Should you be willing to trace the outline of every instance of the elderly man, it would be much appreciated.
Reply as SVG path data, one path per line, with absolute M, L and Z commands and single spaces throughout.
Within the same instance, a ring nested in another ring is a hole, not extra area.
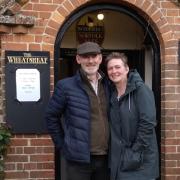
M 66 161 L 66 172 L 67 180 L 108 180 L 108 175 L 107 154 L 108 148 L 109 132 L 107 110 L 108 93 L 107 82 L 103 73 L 99 71 L 99 67 L 102 61 L 101 49 L 98 44 L 91 42 L 86 42 L 79 45 L 77 49 L 76 61 L 81 66 L 76 75 L 72 77 L 63 79 L 58 82 L 49 103 L 46 113 L 46 120 L 48 129 L 56 148 L 57 148 L 63 151 Z M 60 120 L 63 115 L 64 122 L 62 128 Z

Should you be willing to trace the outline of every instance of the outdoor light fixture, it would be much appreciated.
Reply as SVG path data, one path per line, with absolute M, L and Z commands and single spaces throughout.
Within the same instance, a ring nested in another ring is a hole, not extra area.
M 102 13 L 98 13 L 97 16 L 98 20 L 103 20 L 104 18 L 104 14 Z

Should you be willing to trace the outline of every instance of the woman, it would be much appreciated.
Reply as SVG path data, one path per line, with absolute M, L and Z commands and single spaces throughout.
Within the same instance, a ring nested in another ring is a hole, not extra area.
M 156 122 L 156 112 L 153 94 L 151 90 L 146 86 L 140 76 L 136 70 L 129 71 L 129 68 L 127 62 L 127 57 L 123 54 L 114 52 L 106 58 L 107 67 L 107 71 L 109 78 L 112 82 L 112 90 L 110 103 L 111 135 L 111 142 L 110 155 L 111 159 L 110 163 L 111 171 L 111 180 L 152 180 L 158 177 L 159 174 L 158 153 L 155 130 Z

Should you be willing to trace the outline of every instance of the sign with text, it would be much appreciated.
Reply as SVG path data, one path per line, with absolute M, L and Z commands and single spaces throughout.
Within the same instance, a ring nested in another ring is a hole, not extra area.
M 45 109 L 49 100 L 50 92 L 50 57 L 49 52 L 34 51 L 28 52 L 30 51 L 5 51 L 5 78 L 6 100 L 6 115 L 7 121 L 12 128 L 14 133 L 24 133 L 22 134 L 31 133 L 47 133 L 46 124 L 44 118 Z
M 105 35 L 104 29 L 104 25 L 103 21 L 99 21 L 96 16 L 91 14 L 87 14 L 87 15 L 82 17 L 77 23 L 76 28 L 76 36 L 79 43 L 84 43 L 82 42 L 90 41 L 98 43 L 99 45 L 103 45 L 102 44 L 104 40 L 104 33 Z
M 35 101 L 35 102 L 39 100 L 40 98 L 40 72 L 36 69 L 17 69 L 16 72 L 16 94 L 17 100 L 22 102 Z

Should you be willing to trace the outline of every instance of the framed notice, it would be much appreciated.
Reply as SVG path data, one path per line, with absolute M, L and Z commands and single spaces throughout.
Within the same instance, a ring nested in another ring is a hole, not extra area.
M 5 51 L 5 78 L 6 100 L 6 119 L 7 123 L 11 126 L 14 133 L 24 133 L 22 134 L 31 133 L 36 133 L 38 134 L 47 133 L 46 122 L 45 124 L 44 116 L 47 104 L 49 100 L 50 92 L 50 57 L 49 52 L 35 51 Z
M 40 72 L 36 69 L 17 69 L 16 72 L 16 97 L 18 101 L 22 102 L 26 102 L 30 101 L 33 102 L 37 102 L 40 98 Z

